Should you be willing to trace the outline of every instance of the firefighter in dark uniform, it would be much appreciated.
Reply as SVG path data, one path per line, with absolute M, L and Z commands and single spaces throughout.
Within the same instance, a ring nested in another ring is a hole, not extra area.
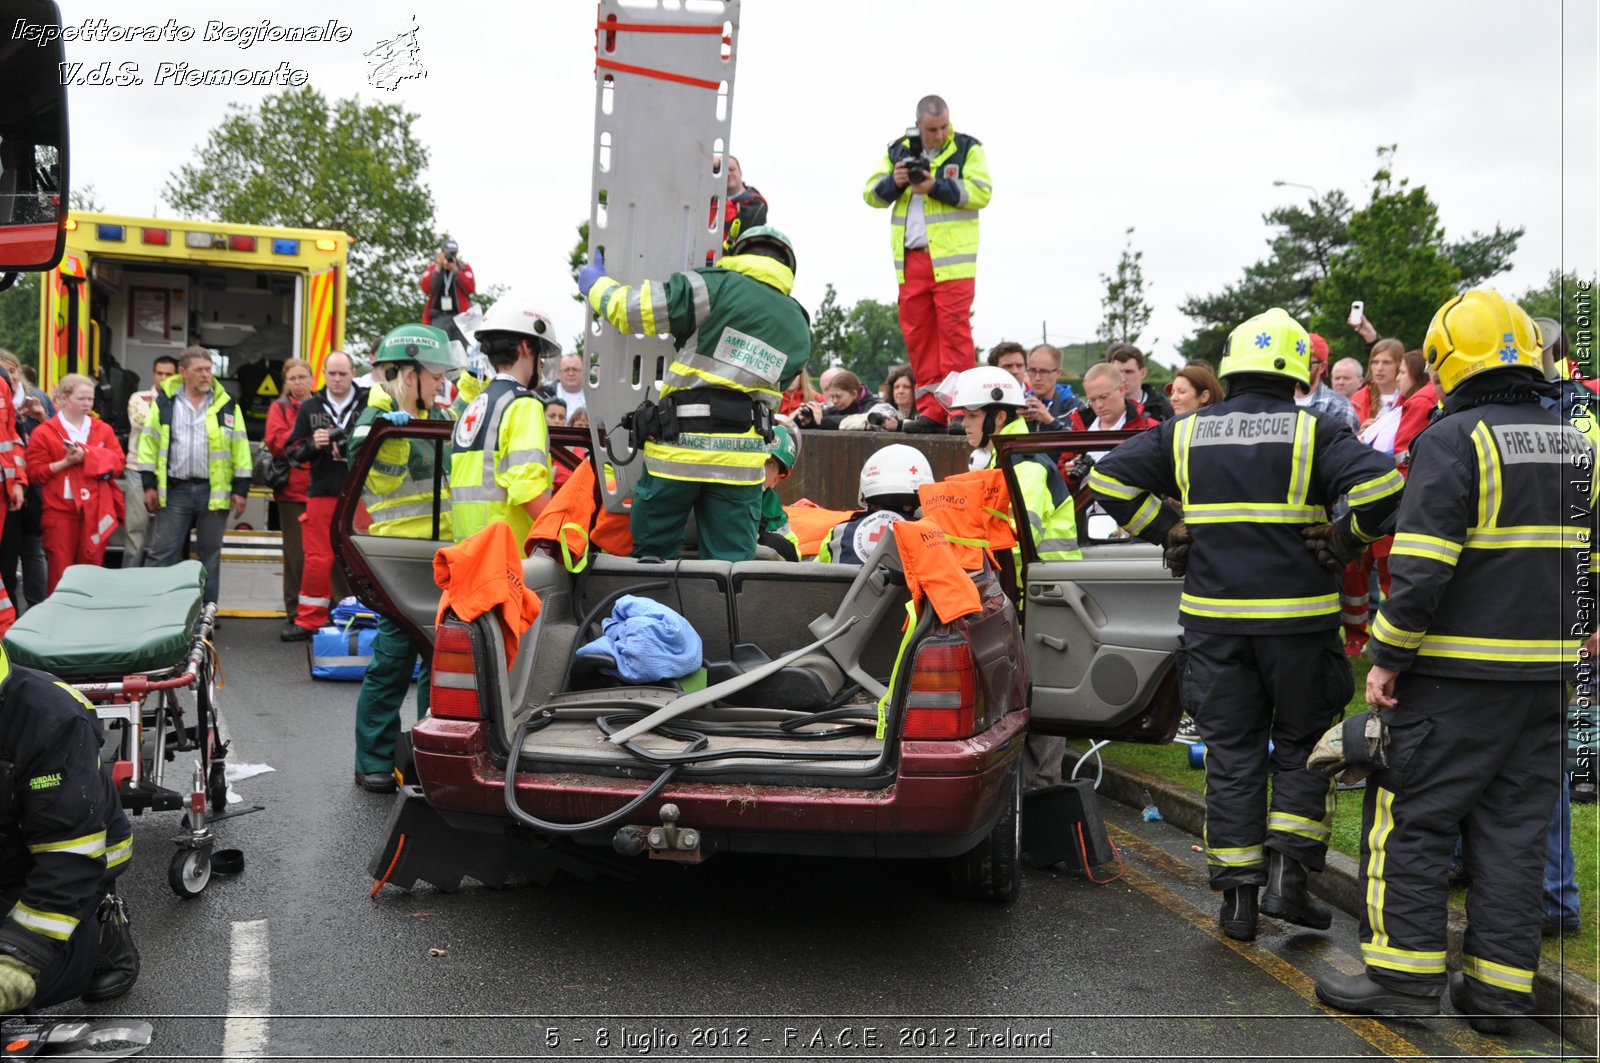
M 1211 887 L 1224 893 L 1221 928 L 1238 941 L 1256 937 L 1258 910 L 1305 927 L 1327 929 L 1332 913 L 1306 890 L 1307 870 L 1321 870 L 1331 832 L 1333 784 L 1305 766 L 1318 737 L 1341 713 L 1353 690 L 1353 675 L 1337 633 L 1340 607 L 1337 578 L 1325 565 L 1357 556 L 1394 511 L 1404 484 L 1391 459 L 1361 444 L 1345 424 L 1295 405 L 1295 384 L 1309 381 L 1309 339 L 1304 328 L 1278 307 L 1240 325 L 1230 334 L 1219 374 L 1229 387 L 1227 400 L 1160 425 L 1110 452 L 1089 475 L 1089 485 L 1108 513 L 1133 534 L 1164 547 L 1168 568 L 1185 579 L 1178 618 L 1184 630 L 1183 707 L 1194 719 L 1207 750 L 1206 850 Z M 1351 509 L 1335 524 L 1328 523 L 1331 505 L 1347 492 Z
M 1448 865 L 1458 832 L 1470 879 L 1461 972 L 1450 976 L 1451 1003 L 1481 1032 L 1506 1033 L 1514 1016 L 1532 1011 L 1541 933 L 1541 882 L 1546 832 L 1561 785 L 1565 691 L 1593 618 L 1572 599 L 1573 588 L 1589 583 L 1594 451 L 1582 432 L 1539 404 L 1544 393 L 1539 330 L 1525 311 L 1490 289 L 1474 289 L 1452 299 L 1434 315 L 1423 350 L 1444 397 L 1443 415 L 1412 442 L 1409 484 L 1396 521 L 1390 592 L 1372 628 L 1367 700 L 1387 710 L 1387 767 L 1373 773 L 1365 794 L 1360 872 L 1365 903 L 1360 930 L 1365 974 L 1319 978 L 1316 995 L 1327 1004 L 1360 1014 L 1435 1015 L 1446 980 Z
M 0 1015 L 40 1009 L 78 997 L 90 1002 L 114 999 L 126 993 L 137 979 L 139 958 L 130 934 L 123 900 L 108 892 L 113 879 L 126 867 L 131 855 L 131 829 L 107 769 L 100 764 L 101 728 L 91 705 L 80 694 L 44 673 L 12 665 L 0 648 L 0 910 L 7 912 L 0 921 Z

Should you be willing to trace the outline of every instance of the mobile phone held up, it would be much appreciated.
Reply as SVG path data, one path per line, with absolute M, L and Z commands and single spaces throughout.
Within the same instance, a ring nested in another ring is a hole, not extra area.
M 1358 300 L 1352 302 L 1348 319 L 1349 326 L 1353 328 L 1359 328 L 1364 318 L 1364 305 L 1363 301 Z

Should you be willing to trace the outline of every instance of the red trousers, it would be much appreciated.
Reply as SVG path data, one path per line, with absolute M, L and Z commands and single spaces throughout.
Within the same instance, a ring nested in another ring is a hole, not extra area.
M 941 423 L 948 423 L 948 413 L 937 401 L 932 392 L 950 372 L 960 372 L 975 366 L 975 352 L 970 323 L 970 312 L 975 292 L 975 279 L 969 278 L 935 283 L 930 256 L 926 250 L 906 250 L 904 265 L 905 282 L 899 288 L 899 320 L 918 394 L 916 401 L 917 412 Z
M 78 556 L 81 544 L 83 515 L 81 511 L 69 513 L 61 510 L 45 509 L 41 516 L 41 533 L 47 568 L 47 594 L 53 594 L 66 568 L 78 562 Z
M 5 634 L 17 619 L 15 609 L 5 584 L 0 581 L 0 637 Z M 0 496 L 0 533 L 3 533 L 5 521 L 8 513 L 7 498 Z M 0 480 L 0 495 L 9 494 L 9 481 Z M 17 520 L 23 519 L 19 511 L 12 519 Z M 21 584 L 19 580 L 18 585 L 20 592 Z
M 1341 617 L 1347 642 L 1354 639 L 1365 643 L 1367 636 L 1371 575 L 1376 567 L 1383 598 L 1388 596 L 1391 584 L 1388 560 L 1393 541 L 1392 537 L 1385 537 L 1376 541 L 1355 561 L 1348 565 L 1343 573 L 1341 599 Z
M 295 624 L 300 627 L 315 630 L 329 623 L 332 591 L 332 574 L 334 559 L 331 541 L 331 528 L 337 497 L 307 497 L 301 521 L 304 558 Z

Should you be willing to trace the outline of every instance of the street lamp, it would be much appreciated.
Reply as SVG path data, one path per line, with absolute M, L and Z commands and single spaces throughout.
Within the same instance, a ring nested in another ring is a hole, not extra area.
M 1314 187 L 1307 184 L 1276 179 L 1271 182 L 1274 187 L 1296 187 L 1308 190 L 1312 192 L 1314 198 L 1320 199 L 1320 192 Z

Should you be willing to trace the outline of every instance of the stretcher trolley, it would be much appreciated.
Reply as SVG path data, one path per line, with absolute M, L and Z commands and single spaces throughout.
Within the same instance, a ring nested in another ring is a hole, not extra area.
M 54 593 L 19 619 L 4 638 L 6 649 L 13 662 L 54 674 L 90 701 L 108 730 L 107 753 L 124 808 L 129 814 L 183 810 L 185 830 L 174 839 L 178 849 L 169 866 L 169 886 L 182 898 L 197 896 L 211 880 L 214 856 L 218 872 L 237 870 L 243 860 L 236 851 L 214 852 L 212 825 L 221 819 L 259 810 L 259 805 L 228 812 L 224 758 L 228 748 L 217 714 L 218 657 L 211 639 L 216 606 L 202 603 L 206 572 L 197 560 L 169 567 L 114 570 L 84 565 L 68 567 Z

